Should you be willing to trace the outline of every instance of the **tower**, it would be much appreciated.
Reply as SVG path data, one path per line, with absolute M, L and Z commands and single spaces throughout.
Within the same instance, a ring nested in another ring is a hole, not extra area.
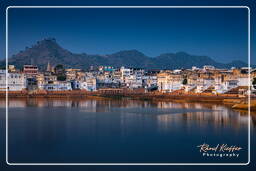
M 53 71 L 52 70 L 52 68 L 48 60 L 47 69 L 46 71 L 49 72 Z

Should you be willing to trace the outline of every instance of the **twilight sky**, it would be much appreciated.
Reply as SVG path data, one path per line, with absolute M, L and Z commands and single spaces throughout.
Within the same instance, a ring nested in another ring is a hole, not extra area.
M 238 9 L 29 9 L 9 9 L 9 55 L 14 54 L 36 43 L 36 41 L 49 37 L 54 37 L 61 46 L 75 53 L 102 54 L 108 54 L 123 50 L 136 49 L 142 52 L 146 55 L 153 57 L 162 53 L 183 51 L 195 55 L 207 55 L 219 62 L 229 62 L 233 60 L 241 60 L 247 62 L 248 52 L 247 53 L 248 30 L 247 23 L 248 11 L 246 8 Z M 5 57 L 2 52 L 0 56 Z M 255 63 L 253 59 L 251 63 Z

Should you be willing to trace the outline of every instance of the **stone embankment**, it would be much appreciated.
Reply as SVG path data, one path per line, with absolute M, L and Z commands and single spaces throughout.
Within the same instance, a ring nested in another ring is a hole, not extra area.
M 223 94 L 201 93 L 189 93 L 175 92 L 171 93 L 151 92 L 147 92 L 143 89 L 129 90 L 131 89 L 100 89 L 100 90 L 93 92 L 83 90 L 61 91 L 47 91 L 43 90 L 37 91 L 8 91 L 8 98 L 92 98 L 96 99 L 109 98 L 121 98 L 126 97 L 134 99 L 145 100 L 173 101 L 182 102 L 208 102 L 221 103 L 226 104 L 232 106 L 232 108 L 237 109 L 248 110 L 248 97 L 236 94 Z M 256 110 L 256 97 L 251 97 L 251 110 Z M 0 98 L 5 98 L 7 93 L 2 91 L 0 94 Z

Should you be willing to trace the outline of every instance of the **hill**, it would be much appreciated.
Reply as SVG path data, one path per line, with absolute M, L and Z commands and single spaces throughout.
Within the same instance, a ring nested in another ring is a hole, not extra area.
M 63 48 L 57 43 L 55 39 L 52 38 L 39 41 L 34 45 L 30 47 L 26 47 L 25 50 L 18 53 L 9 58 L 9 64 L 14 64 L 17 68 L 21 68 L 25 64 L 32 64 L 36 65 L 41 69 L 45 69 L 49 61 L 53 65 L 62 64 L 66 66 L 64 67 L 69 67 L 87 69 L 92 65 L 94 66 L 107 65 L 117 67 L 123 66 L 150 69 L 169 69 L 186 68 L 190 68 L 193 66 L 201 67 L 205 65 L 212 65 L 218 68 L 243 67 L 247 66 L 247 64 L 241 61 L 234 61 L 230 63 L 225 64 L 216 62 L 212 58 L 205 56 L 201 56 L 191 55 L 184 52 L 172 53 L 168 53 L 162 54 L 156 57 L 149 57 L 140 52 L 136 50 L 126 50 L 111 54 L 107 55 L 92 55 L 84 53 L 80 54 L 73 53 Z M 0 63 L 1 66 L 5 66 L 5 62 L 3 59 Z

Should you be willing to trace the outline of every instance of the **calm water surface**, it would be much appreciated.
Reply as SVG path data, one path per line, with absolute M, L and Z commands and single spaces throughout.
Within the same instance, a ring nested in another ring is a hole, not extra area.
M 67 162 L 72 163 L 139 163 L 164 163 L 197 162 L 203 163 L 216 162 L 246 163 L 248 160 L 248 117 L 247 113 L 233 110 L 229 107 L 220 104 L 196 103 L 158 102 L 132 100 L 128 99 L 108 100 L 58 99 L 11 99 L 9 102 L 9 162 L 18 163 L 63 163 Z M 221 144 L 235 145 L 243 148 L 239 153 L 239 157 L 207 157 L 202 155 L 197 146 L 204 143 L 214 146 Z M 250 120 L 252 129 L 255 128 L 256 120 L 255 115 L 251 115 Z M 5 101 L 0 99 L 1 113 L 5 113 Z M 1 115 L 2 120 L 5 115 Z

